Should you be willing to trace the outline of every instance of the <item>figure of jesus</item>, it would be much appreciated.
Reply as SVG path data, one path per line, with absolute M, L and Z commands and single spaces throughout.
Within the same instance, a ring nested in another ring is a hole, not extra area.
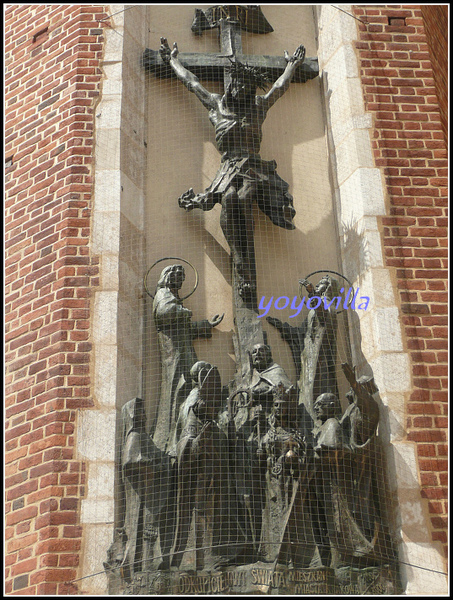
M 261 211 L 277 226 L 290 230 L 296 228 L 292 222 L 295 212 L 288 184 L 276 173 L 276 161 L 265 161 L 259 156 L 262 137 L 262 127 L 268 111 L 288 88 L 297 66 L 305 58 L 305 49 L 301 44 L 291 56 L 285 51 L 287 65 L 283 73 L 263 95 L 256 95 L 257 88 L 267 89 L 269 83 L 268 76 L 259 69 L 244 65 L 236 59 L 232 60 L 229 68 L 230 80 L 223 95 L 209 92 L 194 74 L 184 67 L 178 58 L 178 48 L 176 42 L 170 50 L 167 39 L 161 38 L 160 54 L 164 63 L 170 65 L 176 75 L 201 102 L 209 112 L 209 119 L 215 130 L 215 138 L 217 149 L 222 155 L 220 167 L 212 183 L 203 193 L 195 194 L 192 187 L 179 198 L 179 205 L 186 210 L 198 208 L 209 212 L 217 203 L 222 206 L 220 219 L 222 230 L 229 245 L 238 280 L 239 294 L 243 299 L 255 294 L 255 273 L 253 237 L 252 201 L 256 201 Z

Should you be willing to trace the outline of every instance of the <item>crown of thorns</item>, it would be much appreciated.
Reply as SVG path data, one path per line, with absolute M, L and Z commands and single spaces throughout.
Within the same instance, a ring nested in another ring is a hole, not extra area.
M 240 80 L 244 81 L 244 80 L 252 82 L 258 88 L 265 90 L 271 81 L 268 73 L 258 67 L 252 67 L 237 60 L 228 59 L 230 60 L 230 64 L 227 68 L 228 73 L 231 75 L 232 79 Z

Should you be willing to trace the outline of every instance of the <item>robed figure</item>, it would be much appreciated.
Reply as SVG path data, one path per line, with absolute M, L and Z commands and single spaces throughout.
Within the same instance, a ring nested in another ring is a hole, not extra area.
M 218 416 L 223 404 L 223 392 L 218 368 L 200 360 L 191 372 L 198 377 L 191 393 L 181 407 L 178 423 L 178 439 L 176 447 L 177 461 L 177 525 L 171 567 L 179 567 L 183 561 L 185 553 L 189 553 L 184 565 L 198 571 L 204 568 L 214 568 L 228 561 L 228 552 L 234 552 L 234 546 L 229 543 L 236 541 L 232 531 L 237 527 L 230 517 L 230 494 L 234 492 L 229 471 L 229 459 L 227 439 L 217 423 Z M 195 565 L 191 559 L 189 549 L 195 549 Z
M 250 358 L 252 373 L 249 387 L 238 389 L 229 399 L 230 424 L 229 429 L 229 437 L 233 455 L 235 484 L 237 492 L 239 522 L 246 538 L 243 551 L 243 562 L 253 562 L 259 558 L 259 546 L 261 537 L 263 508 L 265 501 L 265 470 L 258 454 L 261 439 L 267 427 L 267 420 L 272 411 L 274 390 L 279 387 L 285 390 L 291 388 L 292 384 L 283 368 L 274 361 L 270 346 L 263 344 L 255 344 L 250 354 Z
M 153 304 L 153 315 L 158 334 L 162 371 L 162 378 L 161 389 L 154 435 L 154 441 L 159 449 L 165 450 L 174 445 L 174 431 L 180 406 L 190 392 L 191 386 L 190 369 L 198 361 L 193 345 L 193 340 L 197 338 L 208 338 L 212 336 L 212 328 L 220 323 L 223 316 L 216 315 L 213 319 L 196 322 L 192 322 L 192 311 L 184 307 L 179 295 L 179 291 L 185 279 L 185 271 L 181 265 L 173 265 L 165 268 L 162 272 L 158 282 Z
M 134 574 L 146 570 L 145 561 L 152 556 L 152 548 L 145 548 L 148 542 L 152 543 L 157 539 L 158 531 L 157 520 L 151 518 L 149 496 L 156 483 L 154 479 L 155 470 L 158 463 L 157 451 L 145 429 L 146 417 L 142 398 L 135 398 L 124 405 L 122 409 L 122 425 L 123 431 L 121 453 L 121 470 L 125 501 L 125 513 L 124 522 L 125 546 L 123 559 L 121 565 L 127 579 L 132 579 Z M 154 540 L 144 539 L 153 533 Z M 145 527 L 148 532 L 145 536 Z
M 346 566 L 361 567 L 375 566 L 394 559 L 393 548 L 382 512 L 380 499 L 384 481 L 380 481 L 377 466 L 378 453 L 374 443 L 379 420 L 379 407 L 372 395 L 378 391 L 373 380 L 368 378 L 356 380 L 354 371 L 346 364 L 342 364 L 344 372 L 352 387 L 348 394 L 349 406 L 343 415 L 338 397 L 333 394 L 325 393 L 319 396 L 313 405 L 316 418 L 314 430 L 314 474 L 313 481 L 316 498 L 313 515 L 317 528 L 318 542 L 325 566 L 338 568 Z
M 297 568 L 310 568 L 316 547 L 307 505 L 308 484 L 310 476 L 307 459 L 307 448 L 305 438 L 299 426 L 297 416 L 297 392 L 295 388 L 285 389 L 282 385 L 274 390 L 274 401 L 272 413 L 268 421 L 268 428 L 260 443 L 259 454 L 266 467 L 265 486 L 266 499 L 263 517 L 263 523 L 260 547 L 260 558 L 265 561 Z
M 307 306 L 311 306 L 310 302 L 312 298 L 316 298 L 316 308 L 310 309 L 307 316 L 299 326 L 294 326 L 272 317 L 267 317 L 267 321 L 279 331 L 283 339 L 289 344 L 296 369 L 300 394 L 298 402 L 304 405 L 309 415 L 313 418 L 313 403 L 317 396 L 323 393 L 331 393 L 338 394 L 338 387 L 336 371 L 337 351 L 337 314 L 335 305 L 333 301 L 338 292 L 338 281 L 326 274 L 315 287 L 306 280 L 301 280 L 300 284 L 307 288 L 308 295 Z

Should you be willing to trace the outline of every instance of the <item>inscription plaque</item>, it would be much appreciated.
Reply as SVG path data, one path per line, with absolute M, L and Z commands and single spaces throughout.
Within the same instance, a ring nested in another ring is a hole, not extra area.
M 339 571 L 330 568 L 312 569 L 288 569 L 279 565 L 274 568 L 268 564 L 256 563 L 257 564 L 219 571 L 148 573 L 137 573 L 132 581 L 127 587 L 125 593 L 133 595 L 163 594 L 182 595 L 224 595 L 247 594 L 296 595 L 324 595 L 328 594 L 343 595 L 391 595 L 397 593 L 395 574 L 390 566 L 386 565 L 361 569 L 344 568 Z

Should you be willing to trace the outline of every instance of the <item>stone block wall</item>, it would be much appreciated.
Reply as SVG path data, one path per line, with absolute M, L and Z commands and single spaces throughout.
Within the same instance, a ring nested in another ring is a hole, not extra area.
M 375 165 L 381 169 L 385 182 L 387 216 L 379 218 L 379 228 L 385 255 L 385 265 L 389 267 L 394 285 L 398 293 L 399 319 L 403 326 L 403 341 L 411 361 L 412 391 L 406 402 L 405 424 L 406 440 L 415 444 L 420 476 L 420 490 L 430 516 L 431 540 L 443 543 L 447 557 L 447 498 L 448 470 L 447 447 L 448 372 L 447 359 L 448 338 L 447 206 L 448 202 L 446 138 L 442 118 L 442 100 L 445 96 L 444 84 L 446 73 L 436 73 L 440 69 L 446 69 L 447 53 L 442 41 L 438 10 L 442 7 L 392 6 L 355 6 L 353 14 L 363 22 L 358 22 L 359 40 L 356 45 L 367 113 L 373 116 L 372 143 Z M 428 43 L 433 37 L 438 40 L 437 51 L 433 54 Z M 445 19 L 443 25 L 446 33 L 447 23 Z
M 92 293 L 98 284 L 98 264 L 90 249 L 93 172 L 93 151 L 95 108 L 99 98 L 106 12 L 102 5 L 9 4 L 5 11 L 5 156 L 6 160 L 5 243 L 6 253 L 5 276 L 6 374 L 5 393 L 6 441 L 5 457 L 6 525 L 5 592 L 15 594 L 55 594 L 77 593 L 76 579 L 81 548 L 80 503 L 84 493 L 84 465 L 76 458 L 74 448 L 79 410 L 93 406 L 91 318 Z

